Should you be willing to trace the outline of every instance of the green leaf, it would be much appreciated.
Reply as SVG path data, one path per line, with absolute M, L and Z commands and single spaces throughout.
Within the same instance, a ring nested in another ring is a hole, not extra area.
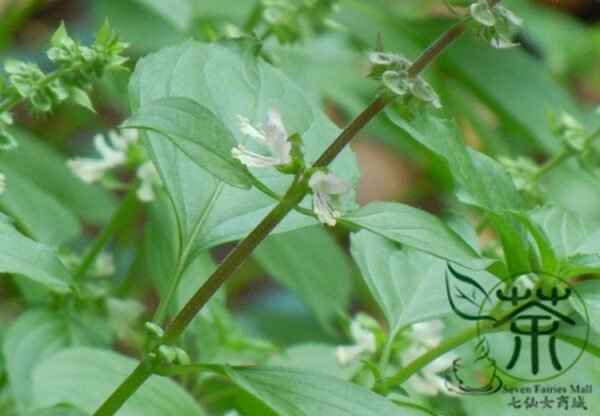
M 47 408 L 39 409 L 27 414 L 26 416 L 88 416 L 90 415 L 77 408 L 69 405 L 58 405 Z
M 303 136 L 307 161 L 314 161 L 339 131 L 316 106 L 310 104 L 301 91 L 278 70 L 268 65 L 257 56 L 257 44 L 247 39 L 206 44 L 189 41 L 148 56 L 139 62 L 130 83 L 130 95 L 134 113 L 141 107 L 163 97 L 186 97 L 199 103 L 213 113 L 239 142 L 245 139 L 239 130 L 236 117 L 239 113 L 256 123 L 264 121 L 269 107 L 277 107 L 281 112 L 288 134 L 298 133 Z M 255 189 L 245 191 L 225 185 L 201 168 L 173 144 L 154 132 L 147 132 L 145 142 L 173 203 L 184 247 L 191 246 L 190 253 L 195 253 L 225 242 L 243 238 L 272 208 L 276 202 Z M 283 193 L 290 183 L 290 177 L 269 168 L 252 172 L 262 181 L 277 192 Z M 331 167 L 337 174 L 355 182 L 359 173 L 351 151 L 344 151 Z M 292 212 L 274 231 L 281 232 L 316 223 L 313 219 Z
M 389 331 L 392 336 L 398 333 L 401 328 L 409 324 L 436 318 L 452 312 L 446 295 L 444 279 L 446 268 L 446 263 L 432 256 L 409 249 L 401 249 L 392 241 L 367 231 L 361 231 L 351 236 L 351 252 L 361 271 L 364 279 L 372 295 L 383 312 L 388 324 Z
M 41 244 L 35 242 L 27 238 L 17 231 L 8 221 L 6 217 L 0 217 L 0 272 L 9 273 L 21 274 L 37 282 L 53 288 L 64 290 L 69 289 L 73 282 L 72 277 L 51 249 Z
M 538 264 L 537 270 L 543 271 L 550 274 L 557 273 L 559 268 L 559 261 L 550 242 L 542 229 L 530 217 L 523 213 L 513 212 L 513 214 L 518 220 L 522 222 L 535 242 L 537 248 Z
M 462 87 L 467 89 L 470 96 L 477 96 L 499 119 L 499 125 L 516 140 L 532 143 L 540 149 L 550 152 L 559 150 L 559 142 L 553 139 L 548 128 L 545 111 L 547 107 L 561 108 L 582 120 L 590 119 L 591 114 L 583 113 L 566 90 L 559 85 L 547 69 L 548 61 L 539 59 L 523 48 L 499 51 L 490 47 L 470 33 L 457 41 L 434 62 L 433 67 L 438 69 L 444 76 L 443 82 L 458 81 Z M 363 45 L 371 45 L 379 32 L 387 45 L 402 45 L 401 53 L 414 58 L 453 23 L 454 19 L 408 19 L 400 9 L 395 10 L 388 7 L 385 1 L 372 1 L 368 3 L 354 1 L 343 4 L 339 19 L 352 36 L 360 39 Z M 563 41 L 573 50 L 571 39 Z M 448 101 L 442 94 L 441 103 Z M 523 30 L 527 31 L 529 25 L 525 24 Z M 523 91 L 536 91 L 525 95 Z M 586 58 L 591 54 L 587 51 Z
M 170 2 L 166 2 L 159 0 L 132 0 L 132 1 L 149 10 L 168 21 L 176 28 L 184 33 L 189 31 L 193 20 L 192 21 L 193 16 L 191 7 L 193 2 L 186 0 L 170 0 Z
M 553 140 L 549 130 L 545 112 L 547 107 L 560 108 L 572 114 L 579 119 L 585 120 L 574 101 L 564 89 L 557 85 L 542 62 L 521 48 L 516 48 L 499 52 L 479 42 L 466 38 L 456 43 L 440 58 L 440 64 L 499 115 L 502 125 L 516 134 L 523 137 L 536 144 L 538 148 L 550 152 L 557 150 L 559 146 L 558 140 Z M 523 91 L 536 91 L 525 95 Z
M 188 98 L 182 97 L 166 97 L 152 102 L 139 108 L 130 119 L 125 122 L 125 126 L 154 131 L 164 136 L 177 146 L 181 151 L 202 168 L 226 183 L 244 189 L 249 188 L 251 183 L 247 170 L 231 156 L 231 151 L 237 144 L 235 138 L 212 112 L 200 104 Z
M 415 249 L 449 261 L 463 265 L 470 268 L 479 269 L 484 268 L 489 262 L 481 258 L 463 239 L 436 217 L 424 211 L 408 206 L 397 203 L 387 202 L 374 202 L 344 215 L 341 221 L 345 223 L 358 226 Z
M 134 369 L 136 361 L 111 351 L 84 347 L 65 349 L 41 362 L 33 372 L 33 402 L 35 407 L 47 407 L 63 403 L 70 404 L 89 413 L 94 412 L 99 406 L 129 374 Z M 205 413 L 187 392 L 171 380 L 163 378 L 152 377 L 127 401 L 119 411 L 119 416 L 159 416 L 204 415 Z
M 592 253 L 597 253 L 600 242 L 600 223 L 591 220 L 580 216 L 576 216 L 556 205 L 549 205 L 536 208 L 529 213 L 535 222 L 540 225 L 551 242 L 558 255 L 564 258 L 576 254 Z
M 29 310 L 15 321 L 10 327 L 3 342 L 2 349 L 6 362 L 6 370 L 8 374 L 10 388 L 18 410 L 23 413 L 31 402 L 32 372 L 38 362 L 64 348 L 70 344 L 68 328 L 66 321 L 57 315 L 47 310 Z
M 90 98 L 88 94 L 83 90 L 75 87 L 69 89 L 69 94 L 70 98 L 74 103 L 79 105 L 87 109 L 93 113 L 96 113 Z
M 591 329 L 600 334 L 600 280 L 594 280 L 588 280 L 577 283 L 574 287 L 575 291 L 580 295 L 584 303 L 587 308 L 588 316 L 586 317 L 585 311 L 581 310 L 581 303 L 574 300 L 571 303 L 576 310 L 584 319 L 587 318 L 590 325 Z
M 278 367 L 251 367 L 247 368 L 225 368 L 226 373 L 237 385 L 262 401 L 282 416 L 312 416 L 316 415 L 339 416 L 402 416 L 420 415 L 424 413 L 405 407 L 400 407 L 367 389 L 343 380 L 321 374 Z
M 325 328 L 332 329 L 332 320 L 339 317 L 348 307 L 350 299 L 352 284 L 352 270 L 344 252 L 334 238 L 324 229 L 316 227 L 309 227 L 269 237 L 260 245 L 254 253 L 254 257 L 273 279 L 288 287 L 307 303 L 314 312 L 319 321 Z
M 51 38 L 51 45 L 55 47 L 61 46 L 64 42 L 68 42 L 70 39 L 65 26 L 64 21 L 62 21 L 60 25 L 53 34 Z
M 437 118 L 425 113 L 410 122 L 402 118 L 392 110 L 387 112 L 390 119 L 420 143 L 445 160 L 455 182 L 459 189 L 458 195 L 462 202 L 500 213 L 503 209 L 521 210 L 524 206 L 522 199 L 510 177 L 498 163 L 486 156 L 467 147 L 462 140 L 457 124 L 453 121 Z
M 362 367 L 362 365 L 359 360 L 353 360 L 346 366 L 341 366 L 337 359 L 335 354 L 336 346 L 334 345 L 315 343 L 304 343 L 294 345 L 284 350 L 279 354 L 272 357 L 268 360 L 267 365 L 274 367 L 283 367 L 292 368 L 325 374 L 346 380 L 351 380 Z
M 555 205 L 548 205 L 535 208 L 528 214 L 541 229 L 547 237 L 561 264 L 560 275 L 566 278 L 585 273 L 600 273 L 600 256 L 598 252 L 598 247 L 600 243 L 600 224 L 592 220 L 577 216 Z
M 177 229 L 177 222 L 173 211 L 173 207 L 165 193 L 161 188 L 156 193 L 156 199 L 147 205 L 148 218 L 144 243 L 145 256 L 148 273 L 154 284 L 159 294 L 163 295 L 167 289 L 168 280 L 174 270 L 178 252 Z
M 59 245 L 79 235 L 80 229 L 78 220 L 68 208 L 59 200 L 21 173 L 5 166 L 1 168 L 6 177 L 7 189 L 0 197 L 0 204 L 6 213 L 12 216 L 21 229 L 35 240 L 48 245 Z
M 21 130 L 11 129 L 19 144 L 18 151 L 3 153 L 0 163 L 0 171 L 8 168 L 34 184 L 74 214 L 85 221 L 95 225 L 106 221 L 114 210 L 116 203 L 110 193 L 97 186 L 86 184 L 74 175 L 67 167 L 65 157 L 51 148 L 43 141 Z M 66 236 L 70 236 L 71 228 L 66 227 L 62 230 Z M 12 192 L 10 183 L 7 183 L 7 192 Z M 27 199 L 21 195 L 20 199 Z M 48 223 L 45 227 L 51 227 Z
M 595 30 L 572 14 L 563 12 L 559 9 L 545 7 L 541 4 L 518 1 L 504 1 L 505 6 L 516 12 L 527 23 L 522 26 L 523 34 L 544 57 L 544 63 L 554 74 L 565 75 L 575 72 L 583 74 L 592 64 L 589 60 L 590 53 L 594 53 L 596 45 L 594 36 Z
M 490 220 L 500 237 L 508 265 L 511 273 L 520 272 L 529 268 L 526 249 L 526 240 L 521 224 L 506 213 L 507 210 L 524 210 L 524 203 L 513 182 L 509 175 L 497 162 L 485 155 L 468 148 L 463 142 L 457 125 L 454 121 L 440 119 L 427 114 L 422 114 L 410 123 L 393 112 L 388 110 L 388 117 L 415 139 L 437 155 L 445 160 L 457 187 L 457 197 L 464 203 L 482 208 L 486 211 Z
M 531 269 L 529 260 L 528 251 L 527 238 L 525 234 L 521 233 L 520 224 L 514 218 L 508 217 L 489 211 L 488 217 L 501 243 L 508 267 L 509 274 L 516 274 Z

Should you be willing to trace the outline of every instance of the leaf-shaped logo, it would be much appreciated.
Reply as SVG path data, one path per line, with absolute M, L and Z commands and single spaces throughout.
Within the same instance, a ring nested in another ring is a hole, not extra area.
M 481 314 L 488 302 L 491 307 L 492 302 L 487 293 L 480 283 L 476 280 L 459 272 L 448 263 L 448 269 L 446 273 L 446 290 L 448 299 L 454 312 L 463 319 L 476 321 L 483 320 L 491 320 L 496 321 L 496 319 L 490 315 Z

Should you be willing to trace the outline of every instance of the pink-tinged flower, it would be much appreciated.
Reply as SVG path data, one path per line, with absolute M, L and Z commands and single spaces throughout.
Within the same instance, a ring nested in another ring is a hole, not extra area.
M 265 130 L 252 125 L 248 119 L 242 116 L 237 115 L 241 133 L 250 137 L 267 149 L 269 154 L 265 155 L 250 151 L 240 144 L 232 150 L 232 156 L 237 159 L 243 164 L 249 167 L 261 168 L 270 166 L 287 165 L 292 161 L 291 151 L 293 145 L 287 140 L 288 136 L 279 111 L 275 107 L 268 110 Z
M 309 181 L 309 185 L 312 189 L 313 193 L 313 210 L 320 222 L 332 226 L 336 224 L 336 220 L 341 215 L 338 210 L 340 197 L 351 189 L 350 183 L 344 179 L 337 176 L 331 173 L 327 173 L 319 171 L 313 174 Z

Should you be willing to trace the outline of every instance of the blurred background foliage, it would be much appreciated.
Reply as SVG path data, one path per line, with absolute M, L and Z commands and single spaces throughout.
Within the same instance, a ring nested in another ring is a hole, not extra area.
M 548 126 L 547 110 L 565 110 L 589 128 L 595 125 L 593 109 L 600 103 L 600 3 L 593 0 L 536 1 L 508 0 L 502 2 L 526 21 L 518 39 L 522 47 L 498 52 L 468 33 L 445 52 L 424 74 L 439 94 L 446 114 L 458 120 L 467 144 L 495 158 L 527 155 L 541 163 L 561 147 Z M 310 229 L 292 233 L 283 245 L 279 236 L 269 238 L 229 284 L 226 293 L 213 302 L 188 336 L 214 341 L 214 349 L 193 350 L 194 340 L 187 339 L 188 351 L 212 359 L 224 353 L 218 360 L 244 361 L 240 350 L 259 360 L 278 349 L 305 341 L 342 343 L 341 322 L 358 309 L 380 316 L 346 251 L 347 235 L 343 229 Z M 95 133 L 113 128 L 129 115 L 127 84 L 131 72 L 110 73 L 95 86 L 91 99 L 98 114 L 67 104 L 46 116 L 31 116 L 21 108 L 16 111 L 18 150 L 0 156 L 0 170 L 6 174 L 9 188 L 0 198 L 0 209 L 14 217 L 20 230 L 38 241 L 80 254 L 115 208 L 120 195 L 79 181 L 66 167 L 68 157 L 92 153 L 91 138 Z M 455 19 L 439 0 L 342 0 L 322 25 L 313 25 L 309 17 L 300 20 L 300 36 L 277 32 L 267 37 L 261 53 L 265 59 L 281 69 L 325 110 L 334 122 L 341 127 L 373 99 L 375 84 L 368 79 L 367 51 L 372 50 L 379 34 L 386 49 L 413 59 Z M 46 66 L 45 52 L 51 35 L 63 20 L 72 35 L 88 42 L 106 18 L 129 46 L 130 69 L 140 57 L 188 38 L 209 41 L 239 33 L 252 26 L 258 36 L 269 32 L 263 23 L 254 23 L 255 1 L 233 0 L 0 0 L 0 57 L 23 59 Z M 141 242 L 164 240 L 167 251 L 173 224 L 165 220 L 160 199 L 148 207 L 137 205 L 130 209 L 131 226 L 119 229 L 109 251 L 116 254 L 116 274 L 109 281 L 97 280 L 98 289 L 110 292 L 110 302 L 103 300 L 72 316 L 73 338 L 65 342 L 117 343 L 119 350 L 136 354 L 140 345 L 139 331 L 130 331 L 122 321 L 130 318 L 132 328 L 147 319 L 157 303 L 160 282 L 146 278 L 155 274 Z M 439 159 L 392 124 L 386 117 L 377 117 L 352 145 L 363 174 L 356 193 L 360 204 L 379 199 L 400 201 L 436 213 L 460 208 L 452 196 L 450 175 Z M 575 214 L 600 220 L 600 183 L 567 162 L 545 179 L 543 191 L 548 198 Z M 5 327 L 28 306 L 60 302 L 29 281 L 0 279 L 0 338 Z M 228 251 L 228 244 L 195 261 L 182 283 L 180 305 L 210 268 Z M 291 351 L 287 359 L 322 355 L 321 346 L 304 346 L 303 352 Z M 314 288 L 315 273 L 324 283 Z M 139 319 L 140 302 L 144 306 L 143 319 Z M 215 401 L 220 386 L 215 382 Z

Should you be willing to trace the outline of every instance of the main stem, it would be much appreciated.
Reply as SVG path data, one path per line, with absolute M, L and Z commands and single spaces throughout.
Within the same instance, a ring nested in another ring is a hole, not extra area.
M 247 237 L 239 243 L 207 280 L 198 290 L 178 314 L 167 328 L 161 342 L 165 344 L 170 344 L 174 343 L 187 326 L 212 296 L 231 276 L 244 262 L 252 252 L 269 234 L 284 217 L 303 199 L 307 192 L 308 177 L 304 176 L 292 185 L 283 199 L 275 207 Z M 344 148 L 368 122 L 383 110 L 392 100 L 384 94 L 377 98 L 349 124 L 315 162 L 312 167 L 324 167 L 331 163 Z M 111 416 L 119 409 L 152 374 L 152 367 L 143 359 L 138 366 L 108 398 L 94 414 L 94 416 Z M 460 21 L 439 37 L 414 63 L 409 70 L 410 76 L 416 76 L 448 46 L 463 33 L 467 25 Z
M 309 177 L 305 176 L 293 184 L 282 200 L 275 207 L 258 225 L 250 234 L 235 247 L 216 270 L 192 297 L 167 328 L 161 342 L 167 344 L 173 344 L 183 331 L 199 311 L 234 272 L 241 266 L 254 250 L 269 234 L 276 226 L 306 195 Z

